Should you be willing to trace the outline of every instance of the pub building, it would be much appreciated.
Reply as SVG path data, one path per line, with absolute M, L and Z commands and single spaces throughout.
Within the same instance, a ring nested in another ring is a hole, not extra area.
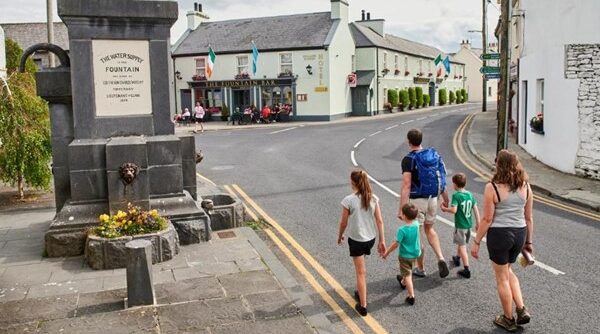
M 399 39 L 383 33 L 383 20 L 371 20 L 369 14 L 360 21 L 349 23 L 348 10 L 348 0 L 330 0 L 331 12 L 324 12 L 219 21 L 209 21 L 200 4 L 194 4 L 194 9 L 187 13 L 188 28 L 172 47 L 172 54 L 175 77 L 174 88 L 177 112 L 181 113 L 187 107 L 191 112 L 196 102 L 200 102 L 212 115 L 218 115 L 223 107 L 227 106 L 231 112 L 253 105 L 259 109 L 266 105 L 287 104 L 291 106 L 293 119 L 303 121 L 328 121 L 355 115 L 375 115 L 384 110 L 388 89 L 422 85 L 425 93 L 430 86 L 435 90 L 443 87 L 452 89 L 463 88 L 463 81 L 452 77 L 438 78 L 421 77 L 413 78 L 417 74 L 416 66 L 433 66 L 434 54 L 440 50 L 417 43 Z M 212 76 L 207 77 L 209 46 L 216 55 Z M 252 73 L 252 49 L 253 41 L 259 52 L 256 74 Z M 452 68 L 458 73 L 464 71 L 464 65 L 453 61 Z M 399 58 L 405 60 L 406 68 L 398 69 Z M 349 78 L 353 73 L 357 74 L 354 81 Z M 395 68 L 391 68 L 393 58 L 396 62 Z M 392 73 L 383 70 L 388 65 Z

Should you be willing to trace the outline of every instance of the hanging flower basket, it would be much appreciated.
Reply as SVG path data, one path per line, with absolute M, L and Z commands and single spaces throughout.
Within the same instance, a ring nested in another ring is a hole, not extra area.
M 529 123 L 531 130 L 536 133 L 544 134 L 543 118 L 543 114 L 542 113 L 538 113 L 537 115 L 532 118 L 531 119 Z

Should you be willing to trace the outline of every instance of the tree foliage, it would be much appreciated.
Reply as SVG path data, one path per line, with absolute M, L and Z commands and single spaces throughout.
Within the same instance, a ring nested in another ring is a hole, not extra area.
M 444 88 L 440 89 L 439 90 L 439 105 L 446 105 L 448 99 L 447 90 Z
M 430 102 L 430 98 L 429 94 L 423 94 L 423 108 L 425 108 L 429 106 Z
M 423 104 L 423 91 L 422 87 L 418 86 L 415 88 L 416 100 L 416 106 L 417 108 L 421 108 Z
M 410 87 L 409 89 L 408 87 L 408 93 L 410 105 L 410 109 L 412 109 L 416 107 L 416 92 L 414 87 Z
M 14 41 L 7 39 L 6 43 L 8 80 L 0 82 L 0 180 L 17 186 L 21 199 L 24 195 L 23 190 L 25 183 L 33 187 L 47 189 L 50 183 L 51 177 L 49 166 L 51 158 L 51 148 L 49 114 L 47 104 L 36 95 L 35 81 L 33 75 L 36 66 L 28 60 L 25 73 L 18 73 L 18 65 L 22 52 L 20 48 Z
M 391 104 L 392 108 L 397 107 L 398 105 L 398 91 L 394 89 L 389 89 L 388 92 L 388 102 Z
M 402 111 L 409 108 L 410 102 L 408 92 L 406 89 L 402 89 L 399 93 L 399 101 L 401 108 Z
M 449 94 L 449 104 L 455 103 L 456 101 L 456 96 L 454 92 L 455 91 L 450 91 Z

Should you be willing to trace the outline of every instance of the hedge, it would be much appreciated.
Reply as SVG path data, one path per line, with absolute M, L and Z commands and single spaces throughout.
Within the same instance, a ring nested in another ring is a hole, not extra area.
M 423 106 L 423 91 L 422 87 L 417 87 L 415 88 L 416 98 L 416 107 L 419 108 Z
M 429 106 L 430 102 L 430 96 L 427 94 L 423 94 L 423 107 L 425 108 Z
M 397 107 L 398 105 L 398 92 L 394 89 L 389 89 L 387 99 L 388 97 L 388 101 L 392 106 L 393 107 Z
M 408 93 L 410 104 L 410 109 L 412 109 L 416 107 L 416 94 L 415 89 L 414 87 L 410 87 L 409 89 L 408 87 Z
M 449 104 L 455 103 L 456 101 L 456 96 L 454 92 L 452 91 L 450 91 L 449 94 Z
M 447 104 L 448 99 L 447 90 L 444 88 L 440 89 L 439 90 L 439 104 L 442 105 L 442 106 Z

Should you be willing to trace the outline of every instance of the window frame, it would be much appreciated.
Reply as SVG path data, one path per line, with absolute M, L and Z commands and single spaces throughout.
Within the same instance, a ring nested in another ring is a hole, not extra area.
M 236 72 L 238 75 L 243 74 L 249 74 L 249 56 L 247 55 L 240 55 L 236 56 Z M 244 65 L 240 65 L 240 59 L 244 59 L 245 57 L 246 61 L 246 64 Z M 245 67 L 245 71 L 241 70 Z
M 205 57 L 195 57 L 194 60 L 195 75 L 197 75 L 206 76 L 207 60 L 207 58 Z M 203 67 L 199 67 L 198 65 L 198 61 L 200 61 L 200 60 L 204 62 L 204 66 Z
M 280 53 L 279 54 L 279 65 L 280 73 L 293 74 L 293 53 L 291 52 L 282 52 Z M 283 63 L 283 59 L 282 59 L 284 55 L 289 55 L 290 61 L 289 63 Z M 285 66 L 289 66 L 290 67 L 289 72 L 285 71 L 284 71 L 283 67 Z

